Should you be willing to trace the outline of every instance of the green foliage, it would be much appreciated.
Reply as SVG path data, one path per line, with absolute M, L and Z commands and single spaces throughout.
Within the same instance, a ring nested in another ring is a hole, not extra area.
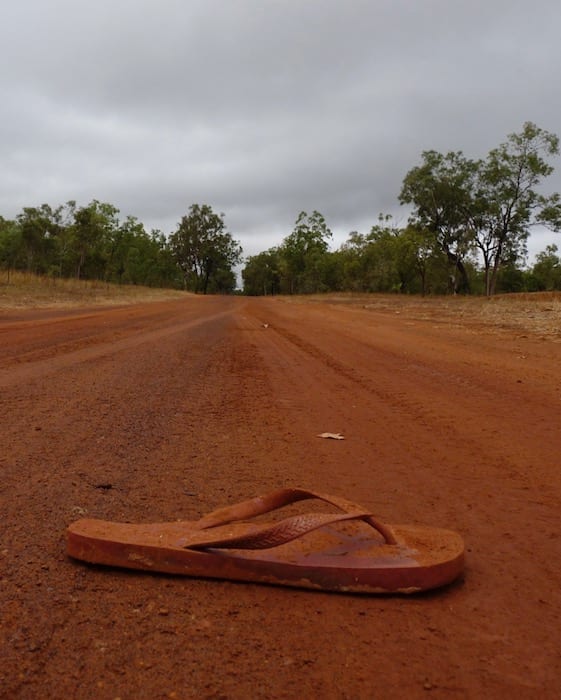
M 189 214 L 183 217 L 177 229 L 170 237 L 169 242 L 173 256 L 183 273 L 186 288 L 196 292 L 206 293 L 210 291 L 225 293 L 235 291 L 235 276 L 232 268 L 241 261 L 241 247 L 225 229 L 223 214 L 215 214 L 210 206 L 194 204 L 189 208 Z
M 548 159 L 560 153 L 558 137 L 541 129 L 531 122 L 526 122 L 520 134 L 510 134 L 506 142 L 491 151 L 480 169 L 480 190 L 477 194 L 480 213 L 480 231 L 476 231 L 476 240 L 484 258 L 486 274 L 486 291 L 489 296 L 494 293 L 499 269 L 504 264 L 513 264 L 525 254 L 530 227 L 537 223 L 545 223 L 555 230 L 561 230 L 561 210 L 559 194 L 543 195 L 536 189 L 554 170 Z
M 52 255 L 54 248 L 54 243 L 59 223 L 60 209 L 53 210 L 48 204 L 44 204 L 39 207 L 28 207 L 23 209 L 16 219 L 24 256 L 26 261 L 26 268 L 28 272 L 43 273 L 47 271 L 48 262 Z
M 250 296 L 271 295 L 279 293 L 281 288 L 281 254 L 278 248 L 272 248 L 269 250 L 247 258 L 246 264 L 242 272 L 242 276 L 245 293 Z
M 6 269 L 22 270 L 58 277 L 76 277 L 122 283 L 164 287 L 181 287 L 183 283 L 181 273 L 172 256 L 166 237 L 157 230 L 148 235 L 139 221 L 133 217 L 129 217 L 121 224 L 118 219 L 118 210 L 112 205 L 93 200 L 89 205 L 78 208 L 73 200 L 54 209 L 46 204 L 36 207 L 24 208 L 14 221 L 8 221 L 0 217 L 0 266 Z
M 536 261 L 531 271 L 535 288 L 535 291 L 546 291 L 561 290 L 561 259 L 558 254 L 558 249 L 557 245 L 548 245 L 545 250 L 536 256 Z
M 24 257 L 21 231 L 16 222 L 7 220 L 0 216 L 0 266 L 10 271 L 14 269 L 23 268 Z
M 505 143 L 490 151 L 486 159 L 471 160 L 460 151 L 442 154 L 433 150 L 422 152 L 422 162 L 406 174 L 399 197 L 400 203 L 412 205 L 412 213 L 405 229 L 394 227 L 390 217 L 381 217 L 368 234 L 352 232 L 338 251 L 327 251 L 331 233 L 322 214 L 301 212 L 294 229 L 279 248 L 251 257 L 243 274 L 245 292 L 251 294 L 262 294 L 278 287 L 282 293 L 305 293 L 335 290 L 365 292 L 446 293 L 471 292 L 493 294 L 498 290 L 558 288 L 558 258 L 551 249 L 540 258 L 531 272 L 520 270 L 518 266 L 524 259 L 527 239 L 532 226 L 540 224 L 561 232 L 561 194 L 541 194 L 542 181 L 554 171 L 549 160 L 559 152 L 558 137 L 527 121 L 519 134 L 510 134 Z
M 297 218 L 294 229 L 290 235 L 285 238 L 280 249 L 282 278 L 284 283 L 284 292 L 304 294 L 324 291 L 326 287 L 323 280 L 329 241 L 332 237 L 332 232 L 328 227 L 324 218 L 319 212 L 315 210 L 310 216 L 303 210 Z
M 360 292 L 392 292 L 425 294 L 430 293 L 445 293 L 447 284 L 447 271 L 446 260 L 440 251 L 433 249 L 431 238 L 425 230 L 409 226 L 404 229 L 399 229 L 392 224 L 391 217 L 380 215 L 378 224 L 373 227 L 368 235 L 352 232 L 336 254 L 340 262 L 339 289 Z
M 372 228 L 368 236 L 353 231 L 349 236 L 348 241 L 342 246 L 344 286 L 354 291 L 367 292 L 375 292 L 392 290 L 398 290 L 400 285 L 396 264 L 398 254 L 396 242 L 397 236 L 397 229 L 393 229 L 380 217 L 380 223 Z
M 75 211 L 74 216 L 74 223 L 72 228 L 74 253 L 76 258 L 76 277 L 101 278 L 108 262 L 111 243 L 115 236 L 118 229 L 118 209 L 112 205 L 93 200 L 90 204 Z
M 338 273 L 337 264 L 328 250 L 329 241 L 332 237 L 332 233 L 322 215 L 316 210 L 310 215 L 303 211 L 298 215 L 293 231 L 283 241 L 282 245 L 249 258 L 242 272 L 245 293 L 249 295 L 264 295 L 281 293 L 288 294 L 302 294 L 319 292 L 334 288 L 337 283 Z
M 423 164 L 412 169 L 405 177 L 399 199 L 402 204 L 412 204 L 414 209 L 410 222 L 414 228 L 421 231 L 425 230 L 433 236 L 433 245 L 444 253 L 450 266 L 450 287 L 453 292 L 470 292 L 470 287 L 466 267 L 466 261 L 474 245 L 469 216 L 471 210 L 473 188 L 479 163 L 465 158 L 462 152 L 451 152 L 445 155 L 432 151 L 427 151 L 422 154 Z
M 538 224 L 561 232 L 561 194 L 543 194 L 543 181 L 554 171 L 550 160 L 559 153 L 559 138 L 527 121 L 519 133 L 510 134 L 504 143 L 489 152 L 485 159 L 471 160 L 460 151 L 442 154 L 432 150 L 422 152 L 421 163 L 410 170 L 404 178 L 398 201 L 413 206 L 406 228 L 397 228 L 389 216 L 381 216 L 368 233 L 352 232 L 338 250 L 329 251 L 332 233 L 320 211 L 300 212 L 291 233 L 276 247 L 248 258 L 242 273 L 245 293 L 251 295 L 316 293 L 326 291 L 388 292 L 430 294 L 469 292 L 493 294 L 497 291 L 561 290 L 561 263 L 556 245 L 539 254 L 531 271 L 521 269 L 531 228 Z M 51 276 L 87 278 L 127 284 L 180 287 L 203 293 L 228 293 L 236 290 L 235 266 L 241 262 L 241 247 L 225 229 L 224 215 L 214 213 L 209 205 L 193 204 L 169 238 L 157 230 L 148 233 L 133 215 L 120 222 L 116 206 L 95 200 L 79 208 L 73 200 L 55 208 L 47 204 L 25 208 L 12 222 L 0 217 L 0 267 L 7 270 L 23 270 Z
M 459 274 L 461 283 L 459 288 L 457 277 L 453 275 L 454 291 L 470 291 L 466 265 L 472 251 L 478 249 L 483 259 L 486 295 L 495 293 L 500 267 L 513 265 L 525 255 L 526 243 L 531 226 L 541 222 L 554 230 L 561 230 L 561 197 L 557 193 L 547 196 L 540 194 L 537 189 L 543 180 L 554 171 L 547 159 L 559 153 L 558 137 L 527 121 L 519 134 L 510 134 L 506 142 L 490 152 L 485 160 L 474 161 L 465 158 L 461 152 L 444 155 L 432 151 L 424 152 L 422 165 L 414 168 L 405 176 L 399 202 L 413 205 L 412 224 L 419 228 L 424 228 L 433 235 L 435 244 L 440 248 Z

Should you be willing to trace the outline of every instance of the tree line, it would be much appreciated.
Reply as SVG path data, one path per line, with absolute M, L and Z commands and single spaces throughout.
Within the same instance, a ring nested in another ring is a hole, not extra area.
M 81 208 L 74 201 L 55 207 L 46 204 L 36 207 L 26 207 L 11 221 L 0 216 L 0 267 L 9 272 L 15 270 L 54 277 L 103 280 L 110 283 L 142 285 L 156 287 L 182 288 L 196 292 L 228 293 L 235 291 L 236 283 L 234 268 L 241 260 L 241 247 L 226 230 L 223 215 L 214 213 L 208 205 L 193 204 L 171 235 L 166 236 L 159 230 L 146 231 L 143 225 L 136 217 L 128 216 L 123 221 L 119 220 L 119 210 L 111 204 L 94 200 Z
M 299 213 L 292 232 L 279 245 L 246 259 L 242 274 L 244 292 L 249 295 L 302 294 L 332 291 L 432 293 L 483 293 L 561 289 L 561 262 L 554 244 L 538 255 L 532 269 L 523 268 L 531 228 L 540 225 L 561 231 L 561 195 L 543 193 L 543 181 L 554 171 L 550 160 L 559 153 L 559 138 L 527 121 L 519 134 L 510 134 L 505 142 L 491 151 L 485 159 L 469 159 L 460 151 L 443 154 L 433 151 L 423 151 L 420 164 L 412 168 L 404 178 L 398 201 L 410 207 L 411 214 L 405 227 L 396 226 L 391 216 L 381 215 L 368 233 L 353 231 L 337 250 L 330 251 L 332 233 L 320 211 Z M 224 214 L 216 214 L 208 204 L 193 204 L 169 237 L 157 230 L 147 232 L 140 220 L 130 215 L 120 222 L 118 208 L 95 199 L 83 207 L 72 201 L 53 208 L 49 204 L 25 208 L 11 221 L 0 216 L 0 267 L 8 271 L 19 270 L 55 277 L 73 277 L 152 286 L 182 288 L 199 293 L 229 293 L 236 290 L 236 267 L 242 263 L 242 247 L 226 229 Z
M 553 171 L 550 160 L 559 153 L 559 138 L 527 121 L 519 134 L 510 134 L 505 142 L 491 151 L 485 159 L 469 159 L 460 151 L 443 154 L 433 151 L 423 151 L 421 162 L 405 175 L 398 201 L 411 207 L 411 214 L 405 227 L 396 227 L 391 217 L 381 215 L 368 233 L 351 232 L 346 242 L 334 253 L 328 250 L 332 234 L 321 214 L 301 212 L 292 233 L 278 246 L 249 258 L 242 273 L 246 293 L 256 295 L 278 293 L 305 293 L 331 291 L 436 293 L 482 293 L 489 296 L 498 291 L 561 289 L 561 262 L 554 244 L 538 255 L 532 269 L 523 269 L 528 238 L 533 227 L 541 225 L 556 231 L 561 230 L 561 197 L 557 192 L 546 196 L 541 189 L 542 183 Z

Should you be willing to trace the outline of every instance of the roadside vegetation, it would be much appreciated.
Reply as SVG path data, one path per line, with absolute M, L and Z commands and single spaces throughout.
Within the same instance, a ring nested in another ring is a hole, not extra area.
M 381 215 L 368 233 L 351 232 L 346 242 L 333 253 L 327 249 L 333 234 L 317 210 L 309 217 L 305 211 L 299 215 L 293 231 L 280 245 L 249 258 L 242 274 L 246 293 L 256 295 L 279 293 L 300 294 L 340 291 L 367 292 L 397 292 L 417 294 L 483 294 L 491 296 L 499 292 L 561 290 L 561 262 L 557 246 L 551 245 L 538 255 L 532 267 L 525 267 L 528 239 L 533 229 L 541 225 L 555 231 L 561 230 L 561 196 L 557 193 L 543 195 L 543 181 L 554 171 L 550 161 L 560 152 L 558 137 L 528 122 L 519 134 L 512 134 L 483 160 L 468 159 L 461 151 L 443 154 L 432 151 L 422 153 L 421 163 L 406 173 L 399 197 L 401 203 L 410 207 L 411 214 L 405 227 L 397 227 L 390 216 Z
M 208 205 L 193 205 L 169 237 L 157 230 L 147 232 L 141 222 L 131 215 L 119 221 L 119 210 L 111 204 L 94 200 L 81 208 L 73 200 L 56 207 L 46 204 L 36 207 L 26 207 L 13 221 L 0 217 L 0 272 L 4 271 L 2 284 L 15 285 L 18 273 L 45 277 L 54 283 L 70 279 L 124 286 L 129 285 L 177 289 L 206 293 L 232 293 L 237 285 L 233 267 L 240 262 L 241 249 L 226 230 L 222 214 L 215 214 Z
M 368 233 L 353 231 L 337 250 L 329 249 L 333 234 L 320 211 L 299 213 L 293 230 L 280 245 L 247 258 L 241 273 L 245 295 L 289 294 L 294 295 L 334 292 L 432 294 L 471 294 L 491 296 L 497 293 L 561 290 L 561 259 L 557 245 L 550 245 L 538 255 L 530 268 L 526 264 L 528 237 L 537 226 L 561 231 L 561 194 L 544 194 L 544 181 L 553 171 L 551 160 L 559 154 L 559 138 L 527 121 L 519 134 L 512 134 L 484 159 L 469 159 L 461 151 L 442 154 L 435 151 L 422 152 L 421 163 L 406 173 L 398 199 L 411 213 L 405 227 L 398 227 L 390 216 L 381 214 Z M 74 200 L 55 207 L 46 204 L 25 208 L 11 221 L 0 216 L 0 272 L 4 273 L 3 285 L 14 285 L 17 272 L 42 276 L 53 282 L 70 279 L 110 284 L 187 290 L 197 293 L 233 293 L 237 287 L 236 271 L 242 263 L 242 247 L 226 229 L 224 214 L 216 214 L 208 204 L 193 204 L 169 236 L 157 230 L 147 231 L 134 215 L 120 221 L 118 208 L 95 199 L 86 206 L 78 206 Z
M 0 274 L 0 309 L 23 309 L 51 307 L 63 308 L 133 304 L 143 302 L 183 298 L 187 292 L 170 289 L 152 288 L 140 285 L 122 285 L 93 280 L 80 280 L 73 278 L 58 278 L 11 270 L 9 282 L 7 270 Z
M 426 296 L 402 294 L 334 293 L 287 297 L 283 301 L 296 304 L 316 302 L 399 316 L 405 323 L 428 322 L 435 327 L 446 326 L 466 329 L 470 332 L 505 333 L 510 337 L 524 338 L 530 336 L 561 342 L 561 291 L 498 294 L 491 297 L 471 295 L 452 295 Z

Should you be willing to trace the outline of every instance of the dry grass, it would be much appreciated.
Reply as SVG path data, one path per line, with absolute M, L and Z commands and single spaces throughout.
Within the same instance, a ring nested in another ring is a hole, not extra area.
M 0 274 L 0 309 L 37 308 L 120 305 L 185 297 L 185 291 L 158 289 L 129 285 L 117 285 L 96 281 L 89 281 L 70 279 L 48 278 L 20 272 L 11 272 L 9 276 L 4 270 Z
M 445 296 L 441 297 L 423 297 L 403 295 L 367 294 L 336 294 L 314 295 L 306 299 L 333 304 L 342 304 L 382 313 L 400 314 L 410 320 L 429 320 L 434 323 L 442 323 L 447 325 L 480 327 L 497 332 L 506 331 L 522 334 L 531 333 L 546 338 L 561 340 L 561 292 L 543 292 L 537 293 L 498 295 L 489 299 L 482 297 Z M 299 296 L 301 302 L 305 299 Z

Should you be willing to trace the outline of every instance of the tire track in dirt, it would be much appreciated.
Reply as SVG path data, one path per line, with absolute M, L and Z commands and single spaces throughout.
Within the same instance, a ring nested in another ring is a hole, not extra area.
M 341 355 L 341 348 L 345 348 L 345 339 L 337 347 L 339 355 L 323 351 L 317 338 L 307 339 L 288 331 L 281 325 L 275 325 L 273 329 L 323 365 L 327 374 L 329 370 L 355 384 L 355 390 L 348 388 L 348 397 L 361 390 L 371 395 L 392 413 L 404 412 L 407 421 L 442 433 L 443 442 L 452 446 L 460 444 L 480 460 L 482 445 L 492 436 L 499 436 L 495 450 L 487 444 L 487 454 L 495 452 L 499 469 L 503 469 L 506 460 L 515 463 L 522 460 L 521 476 L 530 471 L 538 471 L 540 477 L 554 477 L 557 466 L 557 454 L 551 439 L 557 437 L 556 424 L 549 419 L 559 401 L 560 380 L 553 384 L 549 382 L 535 390 L 532 377 L 524 386 L 521 379 L 510 379 L 504 375 L 492 376 L 479 366 L 486 361 L 480 355 L 471 365 L 461 357 L 452 363 L 448 347 L 433 354 L 430 365 L 422 357 L 415 357 L 414 343 L 410 344 L 413 350 L 398 353 L 377 340 L 373 333 L 369 341 L 347 338 L 346 358 Z M 509 443 L 516 443 L 520 433 L 532 438 L 530 453 L 521 455 L 519 443 L 507 458 Z M 465 429 L 472 421 L 478 421 L 479 434 Z M 527 415 L 521 416 L 521 406 Z M 335 347 L 332 341 L 326 347 Z
M 230 312 L 221 310 L 217 313 L 201 318 L 191 318 L 181 322 L 175 321 L 170 327 L 152 329 L 149 320 L 125 330 L 99 332 L 89 335 L 81 336 L 79 340 L 55 344 L 42 350 L 17 352 L 15 367 L 13 363 L 4 368 L 0 364 L 0 388 L 21 382 L 29 381 L 49 373 L 61 371 L 75 364 L 94 362 L 103 356 L 128 351 L 143 344 L 158 344 L 174 334 L 183 333 L 195 327 L 221 318 Z
M 7 697 L 101 697 L 294 698 L 425 697 L 429 686 L 431 697 L 547 697 L 560 675 L 558 527 L 560 500 L 557 417 L 559 351 L 522 339 L 503 349 L 493 337 L 475 334 L 465 350 L 463 332 L 383 315 L 277 301 L 215 298 L 95 317 L 79 330 L 91 341 L 92 357 L 69 351 L 53 367 L 29 362 L 35 370 L 2 387 L 2 516 L 6 525 L 0 549 L 0 607 L 2 611 L 0 684 Z M 409 599 L 325 595 L 287 589 L 155 576 L 83 566 L 64 555 L 63 527 L 79 515 L 140 522 L 195 518 L 210 509 L 287 483 L 339 493 L 364 504 L 390 520 L 449 526 L 463 533 L 469 550 L 466 580 L 436 593 Z M 71 323 L 63 323 L 48 336 L 46 352 L 58 352 L 78 339 Z M 0 334 L 0 344 L 17 337 L 20 349 L 42 350 L 32 327 L 29 335 Z M 325 430 L 344 433 L 345 441 L 320 440 L 316 435 Z M 105 321 L 117 342 L 113 345 L 103 331 Z M 520 411 L 525 405 L 531 413 L 521 426 Z
M 305 426 L 318 404 L 330 405 L 329 414 L 339 416 L 338 430 L 361 441 L 363 453 L 372 455 L 370 461 L 356 456 L 360 451 L 346 453 L 338 479 L 352 477 L 351 488 L 367 484 L 366 503 L 371 502 L 372 481 L 382 502 L 394 501 L 402 516 L 419 520 L 430 511 L 436 520 L 464 532 L 471 554 L 468 560 L 468 573 L 492 586 L 501 589 L 507 581 L 517 580 L 517 589 L 504 591 L 505 613 L 514 628 L 519 618 L 510 614 L 514 609 L 530 618 L 540 610 L 543 628 L 534 630 L 551 660 L 556 659 L 548 624 L 556 576 L 558 537 L 552 518 L 561 506 L 557 479 L 560 436 L 551 408 L 556 396 L 555 381 L 535 387 L 530 374 L 521 385 L 496 371 L 497 355 L 483 354 L 482 360 L 494 371 L 478 371 L 477 367 L 464 368 L 461 354 L 452 360 L 444 338 L 429 365 L 422 353 L 415 353 L 415 331 L 400 354 L 374 335 L 369 343 L 359 342 L 336 327 L 344 314 L 335 314 L 329 323 L 322 325 L 326 311 L 314 309 L 294 312 L 298 325 L 289 318 L 294 311 L 270 305 L 257 311 L 259 320 L 266 319 L 272 332 L 263 354 L 284 369 L 282 381 L 290 384 L 288 396 L 316 396 L 308 411 L 300 404 L 300 420 Z M 485 619 L 476 640 L 493 638 Z M 537 594 L 527 595 L 535 587 L 545 592 L 542 605 Z M 541 551 L 539 569 L 527 565 Z M 357 406 L 358 424 L 352 420 L 351 406 Z M 522 535 L 512 520 L 527 524 Z M 450 392 L 450 385 L 463 387 L 457 395 Z M 526 407 L 530 415 L 521 417 L 521 407 Z M 538 671 L 547 675 L 547 662 Z M 526 591 L 521 601 L 519 590 Z

